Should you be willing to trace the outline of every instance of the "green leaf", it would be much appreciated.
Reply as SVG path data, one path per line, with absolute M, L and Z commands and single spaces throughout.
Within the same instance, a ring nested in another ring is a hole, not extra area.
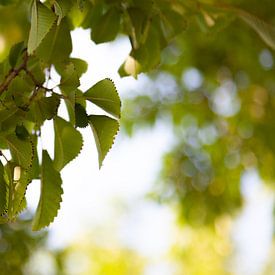
M 59 86 L 62 91 L 66 94 L 70 93 L 71 91 L 75 91 L 80 84 L 78 73 L 75 66 L 73 62 L 69 62 L 67 63 L 62 63 L 57 65 L 56 68 L 58 72 L 61 76 L 61 81 Z
M 49 225 L 53 221 L 56 216 L 61 204 L 63 191 L 61 186 L 62 184 L 62 180 L 59 172 L 55 170 L 53 163 L 47 151 L 43 150 L 42 156 L 41 179 L 41 192 L 39 201 L 35 216 L 33 220 L 33 224 L 32 229 L 35 231 L 39 230 L 44 227 Z
M 13 135 L 6 136 L 5 139 L 8 145 L 11 152 L 12 157 L 14 161 L 24 168 L 27 169 L 31 166 L 33 158 L 33 149 L 30 140 L 22 140 L 18 138 L 15 134 L 11 134 Z
M 79 78 L 87 71 L 88 67 L 88 66 L 87 62 L 81 59 L 75 58 L 70 58 L 70 62 L 72 62 L 74 66 L 76 71 Z
M 63 18 L 65 17 L 71 8 L 72 4 L 70 0 L 55 0 L 54 4 L 55 10 L 56 15 L 57 13 L 58 19 L 57 24 L 59 25 L 62 19 Z
M 32 135 L 30 139 L 33 150 L 34 155 L 32 165 L 30 169 L 31 178 L 34 179 L 39 179 L 40 177 L 40 165 L 38 156 L 37 143 L 37 135 Z
M 49 120 L 53 118 L 57 113 L 60 102 L 60 99 L 58 95 L 54 94 L 53 95 L 49 97 L 44 97 L 42 94 L 42 97 L 37 97 L 32 104 L 28 113 L 27 116 L 28 119 L 34 122 L 39 126 L 43 124 L 45 120 Z
M 37 48 L 50 30 L 54 23 L 56 19 L 56 17 L 54 13 L 37 0 L 33 1 L 31 16 L 31 26 L 28 43 L 28 54 L 33 54 L 33 53 Z
M 133 57 L 130 55 L 129 55 L 124 63 L 120 66 L 119 71 L 119 75 L 122 77 L 128 76 L 130 75 L 137 79 L 138 74 L 142 71 L 142 68 L 138 61 Z
M 71 123 L 57 116 L 54 120 L 55 142 L 54 163 L 54 167 L 59 171 L 67 164 L 72 160 L 77 157 L 82 148 L 83 142 L 82 136 L 79 131 L 75 129 Z
M 134 49 L 138 49 L 142 43 L 146 40 L 147 36 L 147 27 L 149 23 L 150 25 L 150 20 L 148 16 L 142 10 L 138 8 L 130 8 L 127 10 L 129 15 L 131 27 L 131 29 L 130 33 L 132 46 Z
M 22 140 L 26 140 L 29 136 L 29 132 L 27 130 L 24 125 L 17 125 L 15 131 L 17 137 Z
M 98 82 L 87 91 L 84 94 L 85 98 L 101 108 L 107 112 L 118 118 L 120 117 L 121 112 L 120 107 L 121 109 L 121 102 L 114 84 L 110 79 L 104 79 Z
M 15 216 L 23 210 L 26 206 L 25 195 L 27 187 L 31 180 L 29 171 L 21 168 L 17 166 L 13 169 L 20 169 L 20 179 L 13 182 L 14 186 L 14 193 L 12 201 L 12 215 Z
M 72 125 L 75 125 L 75 95 L 75 91 L 70 91 L 68 94 L 64 93 L 66 96 L 66 98 L 64 99 L 67 110 L 69 117 L 69 119 Z
M 114 140 L 119 128 L 119 124 L 117 120 L 111 118 L 103 115 L 90 115 L 89 118 L 89 122 L 93 132 L 97 148 L 98 153 L 99 167 L 101 167 L 103 161 L 111 147 L 112 147 Z
M 22 54 L 22 52 L 24 48 L 24 42 L 20 42 L 16 44 L 11 48 L 9 55 L 9 62 L 12 68 L 13 66 L 13 69 L 16 65 L 18 60 Z
M 144 44 L 140 46 L 141 47 L 137 49 L 133 49 L 130 55 L 140 64 L 140 68 L 139 69 L 144 72 L 149 71 L 155 68 L 160 62 L 160 57 L 161 53 L 160 44 L 159 34 L 157 30 L 152 26 L 151 26 L 148 31 L 148 35 Z
M 114 40 L 116 37 L 119 31 L 120 25 L 120 11 L 115 8 L 111 8 L 113 9 L 108 10 L 98 21 L 92 29 L 91 36 L 92 40 L 96 43 L 102 43 Z
M 88 117 L 85 109 L 82 105 L 77 103 L 76 105 L 75 103 L 75 126 L 78 127 L 83 128 L 87 126 L 89 121 L 88 122 Z
M 18 123 L 22 121 L 24 111 L 20 110 L 14 106 L 9 109 L 0 110 L 0 129 L 1 133 L 13 131 Z
M 5 94 L 5 100 L 13 101 L 16 105 L 18 107 L 23 106 L 29 101 L 29 97 L 32 92 L 33 88 L 33 84 L 32 87 L 23 77 L 19 76 L 17 76 L 11 83 L 8 88 L 7 92 Z
M 57 62 L 67 60 L 72 50 L 72 42 L 71 38 L 70 31 L 67 20 L 64 19 L 59 25 L 55 24 L 48 33 L 37 49 L 36 54 L 38 57 L 49 65 L 53 63 L 56 64 Z
M 0 162 L 0 214 L 1 214 L 6 210 L 7 206 L 7 185 L 4 178 L 4 167 L 1 161 Z

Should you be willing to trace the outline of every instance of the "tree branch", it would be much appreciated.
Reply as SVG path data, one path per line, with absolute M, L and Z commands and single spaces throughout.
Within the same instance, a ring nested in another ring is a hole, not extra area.
M 21 71 L 26 69 L 28 60 L 27 50 L 24 55 L 23 63 L 17 68 L 12 68 L 6 76 L 4 80 L 0 85 L 0 96 L 1 96 L 3 92 L 7 90 L 9 86 L 12 81 Z

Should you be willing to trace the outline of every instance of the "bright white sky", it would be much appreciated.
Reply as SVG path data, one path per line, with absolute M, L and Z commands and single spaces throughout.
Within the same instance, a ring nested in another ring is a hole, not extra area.
M 173 241 L 173 233 L 175 222 L 174 214 L 168 207 L 144 200 L 144 195 L 151 190 L 154 181 L 161 164 L 160 160 L 162 155 L 172 142 L 172 132 L 167 125 L 159 124 L 154 128 L 139 132 L 131 139 L 119 134 L 113 148 L 107 157 L 101 170 L 98 170 L 97 154 L 91 130 L 87 128 L 82 131 L 85 143 L 81 155 L 67 166 L 62 173 L 64 193 L 62 205 L 58 216 L 50 227 L 50 246 L 55 247 L 65 246 L 82 233 L 86 233 L 89 227 L 93 228 L 104 225 L 112 232 L 112 223 L 120 229 L 119 235 L 124 243 L 152 259 L 160 259 Z M 112 43 L 96 45 L 90 40 L 89 31 L 79 30 L 73 32 L 73 43 L 74 47 L 72 56 L 86 60 L 89 65 L 88 72 L 82 77 L 80 88 L 84 91 L 101 79 L 108 77 L 113 79 L 122 98 L 130 95 L 139 84 L 132 78 L 120 79 L 117 73 L 119 67 L 130 51 L 130 46 L 128 40 L 122 38 Z M 253 271 L 258 271 L 267 250 L 267 244 L 271 237 L 272 225 L 262 218 L 261 223 L 257 223 L 257 218 L 268 214 L 271 207 L 271 199 L 266 203 L 266 195 L 262 194 L 256 187 L 253 194 L 260 193 L 260 196 L 251 196 L 242 218 L 237 221 L 235 239 L 241 255 L 236 261 L 238 271 L 243 275 L 259 274 L 251 271 L 248 264 L 254 261 Z M 153 260 L 154 264 L 147 267 L 146 275 L 171 275 L 171 269 L 168 263 Z M 33 183 L 28 190 L 27 197 L 30 208 L 35 210 L 38 200 L 39 184 Z M 43 147 L 52 148 L 53 137 L 50 127 L 46 126 L 42 137 Z M 259 244 L 255 239 L 263 240 L 264 245 Z M 254 259 L 262 259 L 258 266 Z M 259 208 L 259 202 L 266 207 Z M 127 210 L 123 210 L 125 205 Z

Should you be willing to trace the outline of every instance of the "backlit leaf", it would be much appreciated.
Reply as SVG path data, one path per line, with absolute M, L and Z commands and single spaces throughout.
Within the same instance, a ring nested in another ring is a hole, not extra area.
M 55 94 L 53 94 L 53 95 L 49 97 L 45 97 L 37 98 L 32 104 L 28 113 L 28 119 L 34 122 L 39 126 L 43 124 L 45 120 L 49 120 L 53 118 L 57 113 L 58 108 L 60 103 L 60 97 Z
M 26 169 L 28 169 L 30 166 L 32 162 L 33 158 L 33 150 L 30 140 L 22 140 L 18 138 L 15 134 L 11 134 L 13 135 L 6 136 L 5 139 L 8 145 L 11 152 L 12 157 L 16 163 Z
M 41 190 L 40 197 L 37 209 L 34 217 L 32 229 L 35 231 L 39 230 L 44 227 L 49 225 L 53 221 L 56 216 L 61 204 L 63 191 L 61 186 L 62 180 L 59 172 L 55 170 L 53 163 L 47 151 L 43 150 L 42 156 L 41 179 Z
M 121 103 L 115 86 L 113 82 L 109 79 L 104 79 L 98 82 L 87 91 L 84 94 L 85 98 L 100 107 L 107 112 L 118 118 L 120 117 L 120 113 Z
M 111 147 L 112 147 L 114 140 L 119 128 L 119 124 L 118 121 L 107 116 L 101 115 L 90 115 L 89 118 L 89 122 L 93 132 L 97 148 L 98 153 L 99 167 L 101 167 L 103 161 Z
M 55 142 L 54 165 L 55 169 L 59 171 L 67 164 L 77 156 L 81 150 L 83 143 L 82 136 L 79 131 L 75 129 L 71 123 L 57 116 L 54 120 Z
M 56 64 L 57 62 L 67 60 L 72 50 L 72 42 L 71 38 L 70 31 L 67 20 L 64 19 L 59 25 L 55 24 L 53 26 L 39 46 L 36 51 L 36 55 L 41 59 L 48 64 Z M 63 42 L 66 41 L 66 43 Z
M 35 51 L 41 42 L 45 37 L 50 30 L 54 23 L 56 19 L 56 18 L 55 14 L 41 3 L 39 2 L 41 1 L 34 0 L 33 2 L 31 16 L 31 26 L 28 43 L 28 53 L 31 54 Z
M 96 25 L 92 28 L 91 39 L 96 43 L 102 43 L 114 40 L 116 37 L 118 33 L 120 25 L 120 11 L 115 8 L 111 8 L 113 9 L 108 10 L 98 21 Z

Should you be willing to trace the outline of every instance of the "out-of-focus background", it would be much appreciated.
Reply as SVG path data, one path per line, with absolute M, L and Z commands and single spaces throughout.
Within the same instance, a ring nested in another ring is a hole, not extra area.
M 91 137 L 90 129 L 83 129 L 85 144 L 80 157 L 66 167 L 62 173 L 64 184 L 63 202 L 58 216 L 48 229 L 35 233 L 31 232 L 29 221 L 38 203 L 39 183 L 34 181 L 27 190 L 28 209 L 21 216 L 18 222 L 0 226 L 0 274 L 37 274 L 150 275 L 230 275 L 275 275 L 274 259 L 275 255 L 274 236 L 274 192 L 275 142 L 274 106 L 275 84 L 274 53 L 253 31 L 241 21 L 226 17 L 210 31 L 201 26 L 202 22 L 192 25 L 162 52 L 161 66 L 149 74 L 140 74 L 136 80 L 132 77 L 120 78 L 117 71 L 131 50 L 129 39 L 121 35 L 113 42 L 96 45 L 90 40 L 90 30 L 77 29 L 72 32 L 73 46 L 72 56 L 88 61 L 89 69 L 81 79 L 81 89 L 85 90 L 103 78 L 108 77 L 114 80 L 122 100 L 121 128 L 114 145 L 100 171 L 98 167 L 96 149 Z M 270 1 L 260 5 L 254 1 L 240 1 L 244 7 L 272 23 L 275 5 Z M 9 46 L 5 32 L 11 32 L 13 37 L 21 36 L 15 24 L 10 30 L 2 30 L 0 22 L 0 56 L 4 57 Z M 42 146 L 51 150 L 54 137 L 46 123 L 42 137 Z M 58 81 L 58 75 L 53 74 L 52 79 L 53 84 Z

